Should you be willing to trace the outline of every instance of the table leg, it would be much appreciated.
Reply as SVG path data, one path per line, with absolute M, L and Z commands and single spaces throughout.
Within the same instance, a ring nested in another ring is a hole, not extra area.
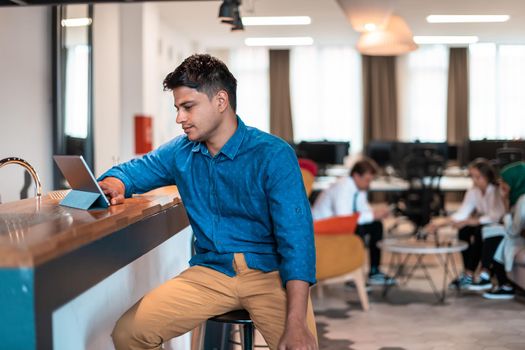
M 444 271 L 443 286 L 442 291 L 441 302 L 444 302 L 446 297 L 447 280 L 448 270 L 448 263 L 451 254 L 445 254 Z
M 395 273 L 395 268 L 396 266 L 394 260 L 396 260 L 397 254 L 398 253 L 391 253 L 390 259 L 388 267 L 388 271 L 389 275 L 392 275 L 392 273 Z
M 388 272 L 389 270 L 389 275 L 392 275 L 392 272 L 394 272 L 394 276 L 397 275 L 398 271 L 399 265 L 395 263 L 396 260 L 397 262 L 399 258 L 397 253 L 392 252 L 390 258 L 389 267 Z M 383 287 L 382 297 L 386 297 L 386 296 L 388 292 L 389 286 L 386 282 Z
M 420 265 L 425 275 L 425 277 L 428 281 L 432 288 L 434 294 L 441 302 L 441 296 L 430 275 L 425 265 L 423 264 Z M 421 256 L 423 256 L 422 254 Z
M 418 266 L 421 266 L 421 263 L 423 255 L 417 255 L 417 259 L 415 264 L 409 272 L 405 278 L 403 285 L 406 285 L 413 275 Z
M 447 261 L 449 262 L 450 270 L 450 272 L 448 267 L 445 267 L 448 269 L 445 271 L 449 272 L 452 277 L 452 279 L 457 279 L 459 276 L 454 257 L 454 253 L 444 253 L 445 257 L 445 261 L 443 260 L 443 256 L 439 254 L 436 254 L 438 255 L 440 264 L 444 266 L 447 266 Z M 459 292 L 459 284 L 457 287 L 457 291 Z
M 459 276 L 458 269 L 457 271 L 455 260 L 453 255 L 451 256 L 451 260 L 452 258 L 451 263 L 454 273 L 454 278 L 458 278 Z M 450 253 L 452 254 L 454 253 Z
M 391 264 L 395 264 L 394 261 L 395 260 L 397 261 L 397 265 L 392 265 L 390 266 L 395 266 L 394 271 L 395 269 L 395 273 L 393 277 L 395 281 L 397 279 L 401 276 L 402 271 L 408 260 L 412 254 L 407 254 L 404 259 L 401 258 L 401 254 L 396 253 L 392 253 L 391 260 Z M 383 293 L 383 297 L 386 297 L 387 294 L 389 289 L 392 285 L 386 283 L 384 284 Z

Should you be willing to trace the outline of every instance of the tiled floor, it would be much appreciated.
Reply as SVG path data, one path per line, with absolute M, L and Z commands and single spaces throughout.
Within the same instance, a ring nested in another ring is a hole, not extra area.
M 325 287 L 323 300 L 317 300 L 315 290 L 312 294 L 318 330 L 319 345 L 321 350 L 525 350 L 525 302 L 487 300 L 482 298 L 480 293 L 447 290 L 447 297 L 444 303 L 438 302 L 429 284 L 423 277 L 423 271 L 419 270 L 406 285 L 394 286 L 385 298 L 380 287 L 375 287 L 369 294 L 371 309 L 367 312 L 362 311 L 355 289 L 339 285 Z M 434 282 L 441 288 L 443 276 L 443 268 L 439 265 L 436 256 L 429 255 L 423 260 Z M 456 234 L 454 230 L 444 230 L 440 233 L 452 240 Z M 457 267 L 462 269 L 461 256 L 457 253 L 455 259 Z M 391 262 L 388 253 L 383 253 L 383 263 Z M 257 343 L 264 343 L 259 333 Z M 390 266 L 382 266 L 386 272 Z M 387 222 L 386 228 L 393 223 Z
M 475 350 L 510 350 L 525 349 L 525 304 L 514 301 L 491 301 L 483 299 L 479 293 L 449 291 L 445 303 L 438 302 L 420 270 L 407 285 L 392 288 L 385 299 L 382 295 L 382 288 L 376 287 L 369 294 L 372 308 L 367 312 L 362 311 L 355 290 L 349 289 L 341 285 L 326 287 L 323 300 L 314 299 L 319 335 L 320 349 L 331 350 L 353 349 L 358 350 L 442 350 Z M 435 257 L 430 256 L 425 259 L 425 264 L 429 267 L 432 278 L 437 282 L 443 278 Z

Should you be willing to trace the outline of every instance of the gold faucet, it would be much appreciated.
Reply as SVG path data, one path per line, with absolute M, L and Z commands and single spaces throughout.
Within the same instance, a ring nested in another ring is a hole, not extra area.
M 14 157 L 9 157 L 1 160 L 0 161 L 0 167 L 1 169 L 4 165 L 11 164 L 16 164 L 20 165 L 26 169 L 30 174 L 32 177 L 36 187 L 36 196 L 39 200 L 42 194 L 42 186 L 38 175 L 34 168 L 26 161 L 20 158 Z

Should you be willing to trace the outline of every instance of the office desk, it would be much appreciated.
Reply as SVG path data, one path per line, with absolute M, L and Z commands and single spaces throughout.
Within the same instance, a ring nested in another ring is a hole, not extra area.
M 379 177 L 372 181 L 369 191 L 372 192 L 399 192 L 407 190 L 409 187 L 408 181 L 397 177 Z M 445 192 L 463 192 L 472 187 L 472 181 L 469 177 L 457 176 L 442 176 L 440 183 L 440 189 Z M 320 176 L 315 179 L 313 186 L 313 191 L 321 191 L 326 189 L 336 182 L 339 177 L 337 176 Z

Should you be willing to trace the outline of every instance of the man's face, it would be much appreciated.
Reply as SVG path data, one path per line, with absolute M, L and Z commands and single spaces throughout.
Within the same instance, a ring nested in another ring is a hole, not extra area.
M 373 179 L 374 179 L 374 175 L 373 174 L 369 172 L 365 172 L 362 176 L 356 173 L 353 174 L 352 177 L 358 189 L 364 191 L 368 190 Z
M 181 125 L 185 133 L 190 141 L 200 141 L 204 142 L 216 134 L 219 127 L 224 119 L 221 113 L 224 101 L 220 100 L 219 93 L 211 99 L 204 93 L 192 88 L 182 86 L 173 89 L 174 102 L 177 112 L 176 123 Z

